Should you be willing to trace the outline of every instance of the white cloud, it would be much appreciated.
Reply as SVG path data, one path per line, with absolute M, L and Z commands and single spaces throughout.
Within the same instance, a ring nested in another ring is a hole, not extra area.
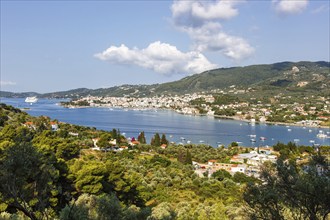
M 16 82 L 8 81 L 0 81 L 0 85 L 3 86 L 12 86 L 16 85 Z
M 135 65 L 166 75 L 170 75 L 176 73 L 198 73 L 202 72 L 206 70 L 212 69 L 217 67 L 217 65 L 211 63 L 202 53 L 194 51 L 184 53 L 180 51 L 174 46 L 157 41 L 150 44 L 147 48 L 143 49 L 133 48 L 131 49 L 124 45 L 118 47 L 112 46 L 100 53 L 93 55 L 102 60 L 108 61 L 112 63 L 119 64 L 124 64 Z
M 220 26 L 217 25 L 217 23 L 209 23 L 199 28 L 191 28 L 186 30 L 186 31 L 194 41 L 194 46 L 197 51 L 219 51 L 229 58 L 236 60 L 240 60 L 250 57 L 254 52 L 254 48 L 248 44 L 248 43 L 245 39 L 238 37 L 229 35 L 222 31 L 221 30 Z
M 193 41 L 193 47 L 198 51 L 218 51 L 227 57 L 237 61 L 250 57 L 254 53 L 254 49 L 245 39 L 225 33 L 220 22 L 230 19 L 238 15 L 238 10 L 236 6 L 245 1 L 238 1 L 219 0 L 215 1 L 174 1 L 171 8 L 172 12 L 172 17 L 174 25 L 180 30 L 188 34 Z
M 300 13 L 305 10 L 308 4 L 308 0 L 273 0 L 272 2 L 274 7 L 276 11 L 282 14 L 296 14 Z
M 238 10 L 234 6 L 243 1 L 235 1 L 221 0 L 219 1 L 174 1 L 171 7 L 172 13 L 172 17 L 176 25 L 181 26 L 202 26 L 206 22 L 214 20 L 226 20 L 234 17 L 238 15 Z
M 314 14 L 325 12 L 328 12 L 330 8 L 329 5 L 324 5 L 326 4 L 322 5 L 319 7 L 313 10 L 312 11 L 313 15 Z

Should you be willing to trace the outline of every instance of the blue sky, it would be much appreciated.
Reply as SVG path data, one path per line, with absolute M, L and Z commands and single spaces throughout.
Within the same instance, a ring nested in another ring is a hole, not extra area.
M 168 82 L 180 79 L 188 75 L 220 67 L 243 66 L 254 64 L 265 64 L 286 61 L 329 61 L 330 52 L 329 37 L 329 13 L 330 3 L 326 0 L 280 0 L 258 1 L 226 1 L 222 0 L 210 1 L 11 1 L 1 0 L 1 90 L 17 92 L 34 91 L 43 93 L 84 87 L 93 88 L 108 87 L 125 84 L 148 84 Z

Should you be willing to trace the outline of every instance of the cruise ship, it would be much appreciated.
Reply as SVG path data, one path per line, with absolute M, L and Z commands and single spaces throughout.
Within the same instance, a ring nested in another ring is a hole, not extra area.
M 36 96 L 32 96 L 34 97 L 28 97 L 24 100 L 26 101 L 24 102 L 31 103 L 31 104 L 37 102 L 38 100 Z

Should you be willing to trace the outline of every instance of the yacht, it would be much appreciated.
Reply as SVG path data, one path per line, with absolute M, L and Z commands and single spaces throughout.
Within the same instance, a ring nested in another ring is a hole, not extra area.
M 317 134 L 317 137 L 320 138 L 328 138 L 328 136 L 327 135 L 323 133 L 321 133 Z
M 321 129 L 317 135 L 318 138 L 328 138 L 327 134 L 325 134 Z
M 25 102 L 29 103 L 33 104 L 31 103 L 36 103 L 38 100 L 39 99 L 35 96 L 31 97 L 27 97 L 25 100 Z

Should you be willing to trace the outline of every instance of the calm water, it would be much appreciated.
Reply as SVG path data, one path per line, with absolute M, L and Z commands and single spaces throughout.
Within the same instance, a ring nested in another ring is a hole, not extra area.
M 70 109 L 61 107 L 57 104 L 60 100 L 39 99 L 37 103 L 30 105 L 24 102 L 24 99 L 15 99 L 1 98 L 1 102 L 20 108 L 30 108 L 27 112 L 34 116 L 46 115 L 53 119 L 58 119 L 59 121 L 98 128 L 105 130 L 119 129 L 127 137 L 137 137 L 140 132 L 144 131 L 148 140 L 157 132 L 161 134 L 164 132 L 169 140 L 178 143 L 180 142 L 203 143 L 215 146 L 222 144 L 226 146 L 233 141 L 240 142 L 240 146 L 257 146 L 272 145 L 278 142 L 286 143 L 290 141 L 295 142 L 300 145 L 312 145 L 313 141 L 318 144 L 330 145 L 330 139 L 321 139 L 316 136 L 320 131 L 330 134 L 330 129 L 309 128 L 290 126 L 290 127 L 274 125 L 258 124 L 253 126 L 248 123 L 239 121 L 220 119 L 215 119 L 212 117 L 191 116 L 183 115 L 167 110 L 148 110 L 142 111 L 118 109 L 100 108 L 84 108 Z M 251 142 L 251 135 L 256 135 L 255 142 Z M 260 140 L 260 137 L 266 137 L 264 141 Z

